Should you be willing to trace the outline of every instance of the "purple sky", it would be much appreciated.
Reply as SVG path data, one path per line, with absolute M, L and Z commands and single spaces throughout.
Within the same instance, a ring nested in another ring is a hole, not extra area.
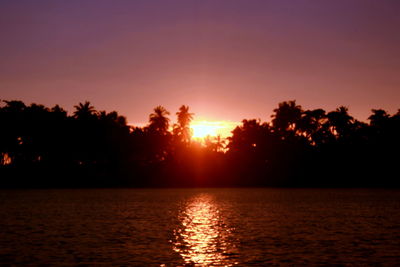
M 130 123 L 145 123 L 153 107 L 162 104 L 174 114 L 180 105 L 187 104 L 198 117 L 214 120 L 226 120 L 239 121 L 244 118 L 260 118 L 265 122 L 280 101 L 296 99 L 304 108 L 323 108 L 330 110 L 344 104 L 357 119 L 366 120 L 371 108 L 383 108 L 394 114 L 400 106 L 400 0 L 337 0 L 333 1 L 279 0 L 274 1 L 262 0 L 189 0 L 175 1 L 103 0 L 36 1 L 0 0 L 0 99 L 19 99 L 28 103 L 35 102 L 51 106 L 57 103 L 69 110 L 80 101 L 90 100 L 97 109 L 116 110 L 127 116 Z

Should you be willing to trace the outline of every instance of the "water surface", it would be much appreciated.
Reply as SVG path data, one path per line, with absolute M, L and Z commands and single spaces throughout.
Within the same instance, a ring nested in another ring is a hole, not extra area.
M 373 265 L 394 266 L 400 262 L 400 191 L 391 190 L 309 189 L 90 189 L 86 190 L 0 190 L 0 264 L 45 264 L 58 265 L 93 264 L 143 266 L 252 266 L 277 265 Z

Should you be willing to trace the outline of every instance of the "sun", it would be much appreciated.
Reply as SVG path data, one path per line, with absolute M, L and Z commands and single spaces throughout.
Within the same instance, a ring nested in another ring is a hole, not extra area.
M 203 139 L 208 136 L 214 137 L 219 135 L 223 137 L 225 137 L 230 134 L 230 132 L 233 128 L 233 126 L 231 122 L 223 121 L 210 121 L 203 120 L 199 121 L 193 121 L 191 124 L 191 128 L 193 132 L 192 138 L 197 139 Z
M 217 134 L 217 127 L 213 125 L 199 124 L 197 125 L 192 125 L 191 127 L 193 130 L 193 138 L 204 138 L 207 136 L 216 136 Z

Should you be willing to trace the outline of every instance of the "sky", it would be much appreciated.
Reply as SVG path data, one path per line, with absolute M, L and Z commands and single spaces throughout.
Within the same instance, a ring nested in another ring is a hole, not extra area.
M 35 102 L 51 106 L 59 104 L 70 112 L 77 103 L 88 100 L 99 110 L 116 111 L 126 116 L 131 124 L 144 124 L 155 106 L 163 104 L 173 115 L 182 104 L 188 105 L 198 120 L 223 120 L 235 122 L 245 119 L 259 118 L 268 122 L 273 109 L 282 101 L 295 99 L 304 109 L 323 108 L 329 111 L 341 105 L 348 106 L 351 114 L 365 122 L 372 108 L 382 108 L 394 114 L 400 106 L 400 0 L 337 0 L 333 1 L 309 0 L 241 0 L 126 0 L 68 0 L 40 0 L 34 1 L 0 0 L 0 99 L 12 100 L 17 99 L 29 103 Z

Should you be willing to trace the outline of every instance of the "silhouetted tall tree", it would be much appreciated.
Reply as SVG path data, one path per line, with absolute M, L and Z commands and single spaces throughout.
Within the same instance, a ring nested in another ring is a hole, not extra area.
M 226 142 L 226 140 L 219 135 L 215 136 L 217 137 L 207 136 L 206 135 L 204 142 L 207 149 L 213 152 L 223 152 L 225 148 Z
M 272 124 L 275 129 L 283 135 L 287 135 L 289 131 L 290 132 L 295 133 L 297 125 L 301 118 L 302 113 L 302 109 L 300 105 L 297 105 L 295 100 L 291 101 L 285 102 L 280 102 L 278 108 L 274 109 L 275 114 L 271 115 L 272 119 Z
M 174 128 L 174 134 L 179 137 L 181 141 L 185 143 L 189 143 L 191 139 L 192 133 L 190 126 L 190 124 L 193 119 L 194 113 L 190 113 L 189 110 L 189 106 L 182 105 L 179 109 L 180 110 L 176 113 L 177 117 L 177 123 Z
M 96 112 L 96 111 L 93 106 L 91 106 L 89 101 L 85 101 L 84 103 L 79 103 L 79 104 L 74 106 L 75 109 L 74 114 L 73 112 L 75 118 L 82 119 L 88 119 L 94 116 Z
M 149 116 L 149 125 L 147 128 L 147 139 L 146 143 L 148 156 L 147 157 L 149 162 L 164 162 L 170 153 L 171 135 L 169 131 L 169 124 L 170 120 L 167 116 L 170 114 L 165 108 L 161 106 L 157 106 Z
M 385 127 L 389 120 L 390 116 L 385 110 L 381 109 L 372 109 L 372 113 L 374 113 L 367 118 L 370 120 L 370 124 L 373 126 L 380 127 Z
M 297 129 L 300 134 L 306 137 L 309 142 L 314 145 L 321 144 L 327 141 L 330 136 L 329 130 L 326 124 L 327 118 L 325 110 L 321 109 L 317 109 L 313 110 L 307 110 L 302 113 L 301 117 L 298 122 Z
M 339 138 L 343 138 L 347 136 L 351 132 L 354 121 L 353 117 L 349 115 L 348 111 L 348 107 L 341 106 L 334 111 L 328 113 L 327 115 L 329 126 L 330 126 L 333 133 L 335 135 Z
M 160 134 L 166 134 L 168 130 L 169 126 L 169 119 L 167 116 L 171 114 L 162 106 L 158 106 L 154 109 L 153 113 L 150 114 L 149 119 L 149 130 L 153 132 L 156 132 Z

